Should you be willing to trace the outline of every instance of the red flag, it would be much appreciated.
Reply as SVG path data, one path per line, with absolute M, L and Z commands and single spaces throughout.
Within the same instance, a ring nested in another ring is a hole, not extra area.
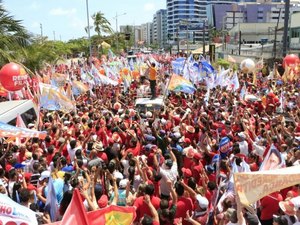
M 89 221 L 89 225 L 112 225 L 116 224 L 127 225 L 131 225 L 133 222 L 136 216 L 136 212 L 134 207 L 128 207 L 130 206 L 125 207 L 113 205 L 111 205 L 106 208 L 86 213 Z
M 64 225 L 89 225 L 86 215 L 86 214 L 82 201 L 80 194 L 78 190 L 79 189 L 75 189 L 73 193 L 73 196 L 71 201 L 65 213 L 61 222 L 60 223 Z

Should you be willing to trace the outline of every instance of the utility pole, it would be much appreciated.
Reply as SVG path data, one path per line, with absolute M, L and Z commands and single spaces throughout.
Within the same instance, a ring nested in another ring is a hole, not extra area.
M 277 35 L 279 23 L 280 18 L 281 14 L 281 7 L 279 13 L 278 17 L 277 22 L 275 29 L 274 39 L 273 50 L 274 57 L 273 58 L 275 61 L 277 54 Z
M 43 27 L 41 22 L 40 25 L 41 39 L 43 36 Z
M 115 30 L 116 34 L 116 41 L 117 53 L 119 50 L 119 46 L 118 31 L 118 17 L 125 15 L 126 15 L 126 13 L 118 14 L 116 13 L 115 19 L 116 21 L 116 32 Z
M 89 11 L 88 0 L 86 0 L 86 9 L 87 19 L 88 33 L 89 48 L 89 57 L 93 56 L 92 55 L 92 50 L 91 43 L 90 32 L 89 17 Z
M 283 50 L 282 54 L 284 58 L 285 57 L 287 53 L 288 37 L 289 15 L 290 0 L 285 0 L 285 11 L 284 22 L 284 26 L 283 43 Z

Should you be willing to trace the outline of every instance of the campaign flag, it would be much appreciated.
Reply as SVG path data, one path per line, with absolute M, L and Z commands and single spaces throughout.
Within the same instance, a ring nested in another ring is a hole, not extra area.
M 235 190 L 239 197 L 240 201 L 243 205 L 249 205 L 256 202 L 263 197 L 269 194 L 274 192 L 300 183 L 300 165 L 280 169 L 252 172 L 234 173 L 234 182 Z
M 64 74 L 59 73 L 55 73 L 53 74 L 52 75 L 51 80 L 51 84 L 56 87 L 63 87 L 65 85 L 66 81 L 66 75 Z
M 235 91 L 239 89 L 240 87 L 240 85 L 238 77 L 237 72 L 235 72 L 232 78 L 231 82 L 233 86 L 233 90 Z
M 213 66 L 206 61 L 204 60 L 205 61 L 201 61 L 200 63 L 202 70 L 206 72 L 208 74 L 210 74 L 214 72 L 214 70 Z
M 41 139 L 43 139 L 46 137 L 47 133 L 45 132 L 40 132 L 35 130 L 24 128 L 12 126 L 11 125 L 0 122 L 0 137 L 11 137 L 26 138 L 30 138 L 37 137 Z
M 117 86 L 118 84 L 118 82 L 109 78 L 109 77 L 99 74 L 99 78 L 98 76 L 100 83 L 101 84 L 106 85 L 110 85 Z
M 276 145 L 272 144 L 269 150 L 264 158 L 264 159 L 260 166 L 260 171 L 271 170 L 277 169 L 285 167 L 285 160 L 283 156 L 275 146 Z
M 131 58 L 128 63 L 130 68 L 130 71 L 133 71 L 134 70 L 134 66 L 133 59 Z
M 136 212 L 134 207 L 126 206 L 128 207 L 117 206 L 115 205 L 111 205 L 106 208 L 90 212 L 87 213 L 87 217 L 90 225 L 103 225 L 101 224 L 110 225 L 116 225 L 114 224 L 123 225 L 131 225 L 133 222 L 136 216 Z
M 75 96 L 77 96 L 88 91 L 89 89 L 89 87 L 81 82 L 79 81 L 74 80 L 72 83 L 72 91 Z
M 222 137 L 219 143 L 219 150 L 221 155 L 221 159 L 222 158 L 226 157 L 228 152 L 230 151 L 232 146 L 231 147 L 231 142 L 229 138 L 226 136 L 227 137 Z
M 1 207 L 0 214 L 0 224 L 4 224 L 25 225 L 38 225 L 38 224 L 35 212 L 26 207 L 19 204 L 14 201 L 6 195 L 4 194 L 0 194 L 0 209 Z
M 168 86 L 168 90 L 178 92 L 178 91 L 191 94 L 195 92 L 196 89 L 190 81 L 181 76 L 174 74 L 173 74 L 171 78 Z
M 46 198 L 45 208 L 48 209 L 49 209 L 50 217 L 51 221 L 54 222 L 57 220 L 58 214 L 58 204 L 56 196 L 55 189 L 53 184 L 53 180 L 51 176 L 50 177 L 48 183 L 47 200 Z
M 108 49 L 108 57 L 111 58 L 115 58 L 116 56 L 111 49 Z
M 175 60 L 171 62 L 173 70 L 173 73 L 177 74 L 181 74 L 184 68 L 186 58 L 182 57 L 181 57 L 179 58 L 178 58 Z
M 51 85 L 40 83 L 40 88 L 41 92 L 40 99 L 40 104 L 41 108 L 44 108 L 50 110 L 60 110 L 65 112 L 69 112 L 75 109 L 75 103 L 57 88 Z
M 20 115 L 19 113 L 17 116 L 16 123 L 16 127 L 25 128 L 27 128 L 21 116 Z M 16 143 L 17 145 L 21 144 L 21 142 L 20 138 L 16 138 Z
M 60 224 L 65 225 L 89 225 L 90 223 L 88 222 L 87 215 L 85 211 L 81 197 L 79 192 L 78 189 L 74 189 L 72 199 L 64 215 Z
M 27 128 L 21 116 L 20 115 L 19 113 L 17 116 L 16 123 L 16 127 Z
M 104 66 L 104 67 L 106 74 L 107 77 L 115 81 L 118 81 L 119 77 L 117 73 L 110 68 L 106 66 Z
M 243 86 L 240 93 L 240 99 L 244 99 L 247 94 L 248 94 L 247 89 L 245 85 L 243 85 Z

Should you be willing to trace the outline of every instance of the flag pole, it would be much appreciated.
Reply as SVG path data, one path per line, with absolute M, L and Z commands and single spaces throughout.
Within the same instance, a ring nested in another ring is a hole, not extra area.
M 169 80 L 168 79 L 167 85 L 164 92 L 163 98 L 163 102 L 164 102 L 167 94 L 169 85 L 171 80 L 173 76 L 173 73 L 172 75 Z

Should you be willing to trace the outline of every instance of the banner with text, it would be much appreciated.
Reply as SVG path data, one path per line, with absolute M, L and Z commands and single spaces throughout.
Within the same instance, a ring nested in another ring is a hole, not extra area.
M 6 195 L 2 194 L 0 194 L 0 224 L 21 225 L 38 225 L 36 217 L 35 212 L 34 212 L 28 208 L 21 205 L 15 202 L 10 198 Z
M 235 173 L 234 176 L 235 191 L 236 191 L 240 199 L 240 202 L 245 205 L 248 205 L 253 203 L 265 196 L 276 191 L 298 184 L 300 184 L 300 166 L 294 166 L 286 168 L 264 171 L 253 172 Z

